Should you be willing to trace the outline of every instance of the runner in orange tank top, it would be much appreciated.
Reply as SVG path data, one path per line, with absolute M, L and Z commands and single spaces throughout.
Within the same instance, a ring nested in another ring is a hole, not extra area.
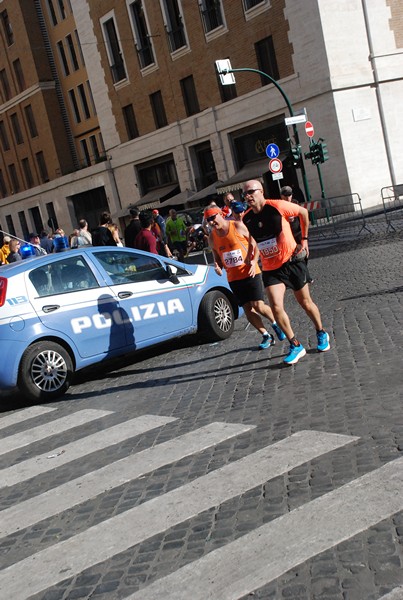
M 322 352 L 329 350 L 330 346 L 328 333 L 323 329 L 321 317 L 318 307 L 311 298 L 308 284 L 309 274 L 304 260 L 296 261 L 293 255 L 297 245 L 291 230 L 288 220 L 291 216 L 299 218 L 301 227 L 301 246 L 305 251 L 305 255 L 309 257 L 308 240 L 309 218 L 307 210 L 301 206 L 282 200 L 266 200 L 261 182 L 254 180 L 250 180 L 243 185 L 243 196 L 246 200 L 250 208 L 245 214 L 243 219 L 251 237 L 255 238 L 259 251 L 262 263 L 262 277 L 274 316 L 290 342 L 290 349 L 283 363 L 290 365 L 295 364 L 301 358 L 306 355 L 306 351 L 295 335 L 288 316 L 284 308 L 284 299 L 286 288 L 292 289 L 297 301 L 314 324 L 317 335 L 317 351 Z M 255 254 L 255 248 L 250 246 L 250 255 Z
M 222 269 L 226 270 L 228 282 L 239 304 L 244 310 L 248 321 L 262 334 L 263 338 L 259 348 L 264 349 L 274 344 L 274 337 L 268 333 L 263 323 L 261 316 L 266 317 L 270 322 L 279 339 L 286 339 L 283 333 L 275 323 L 270 307 L 264 303 L 264 293 L 260 268 L 257 263 L 258 259 L 258 252 L 254 240 L 249 241 L 249 233 L 242 221 L 233 221 L 224 219 L 221 209 L 216 206 L 205 209 L 204 215 L 211 229 L 209 243 L 213 253 L 215 262 L 215 269 L 218 275 L 222 275 Z M 248 250 L 250 243 L 254 249 L 251 260 L 247 260 Z

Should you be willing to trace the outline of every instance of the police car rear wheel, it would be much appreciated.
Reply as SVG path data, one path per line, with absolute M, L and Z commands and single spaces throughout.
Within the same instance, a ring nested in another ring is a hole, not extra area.
M 224 293 L 217 291 L 212 291 L 205 295 L 201 303 L 199 313 L 199 332 L 206 341 L 217 341 L 229 338 L 234 330 L 234 312 L 230 301 Z
M 73 367 L 71 358 L 67 350 L 60 345 L 51 341 L 35 343 L 25 351 L 20 364 L 18 387 L 27 398 L 35 400 L 40 399 L 54 399 L 63 395 L 69 388 L 73 373 Z

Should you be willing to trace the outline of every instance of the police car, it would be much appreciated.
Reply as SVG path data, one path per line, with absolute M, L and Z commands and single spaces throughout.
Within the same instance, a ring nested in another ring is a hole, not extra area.
M 17 388 L 30 400 L 54 399 L 63 395 L 69 387 L 75 372 L 96 363 L 184 335 L 198 332 L 203 340 L 216 341 L 228 338 L 234 330 L 234 321 L 238 316 L 238 307 L 225 278 L 217 276 L 213 269 L 205 265 L 187 265 L 142 251 L 116 247 L 88 247 L 29 259 L 0 267 L 0 341 L 2 349 L 2 359 L 0 363 L 0 389 Z

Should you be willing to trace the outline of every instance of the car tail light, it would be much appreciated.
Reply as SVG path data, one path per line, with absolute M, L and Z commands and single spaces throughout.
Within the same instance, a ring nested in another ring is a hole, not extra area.
M 6 278 L 0 277 L 0 306 L 1 308 L 4 304 L 6 299 L 7 286 L 7 282 L 8 280 Z

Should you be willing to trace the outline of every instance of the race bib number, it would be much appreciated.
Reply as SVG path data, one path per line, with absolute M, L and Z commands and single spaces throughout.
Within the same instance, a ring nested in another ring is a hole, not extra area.
M 225 267 L 226 268 L 230 268 L 235 267 L 239 265 L 244 264 L 244 259 L 243 261 L 242 253 L 240 249 L 235 249 L 237 250 L 232 250 L 224 253 L 223 255 L 223 259 Z
M 277 255 L 279 254 L 279 249 L 277 244 L 277 240 L 276 238 L 272 238 L 259 243 L 258 244 L 259 251 L 263 257 L 268 258 L 272 258 Z

